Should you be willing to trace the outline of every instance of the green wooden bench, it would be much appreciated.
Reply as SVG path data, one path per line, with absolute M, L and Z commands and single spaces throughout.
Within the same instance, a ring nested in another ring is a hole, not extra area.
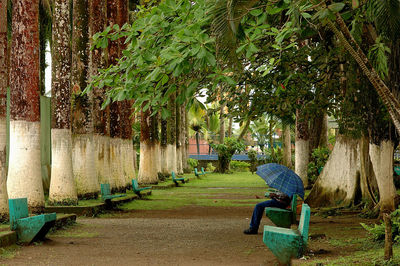
M 202 172 L 200 172 L 196 169 L 198 168 L 194 168 L 194 172 L 196 177 L 198 177 L 202 175 L 205 175 L 204 168 L 200 168 L 202 169 Z
M 105 184 L 101 184 L 101 196 L 103 201 L 109 201 L 114 198 L 122 197 L 127 196 L 124 194 L 120 194 L 112 195 L 111 192 L 110 188 L 110 184 L 106 183 Z
M 16 231 L 18 241 L 22 243 L 31 243 L 38 240 L 42 240 L 48 232 L 50 228 L 54 226 L 56 219 L 56 213 L 43 214 L 34 216 L 29 216 L 27 198 L 18 198 L 16 199 L 9 199 L 9 207 L 10 223 L 10 227 L 12 231 Z
M 394 172 L 399 176 L 400 176 L 400 166 L 395 166 L 394 168 Z
M 201 171 L 203 175 L 206 175 L 207 172 L 205 172 L 203 167 L 201 167 Z
M 175 184 L 177 186 L 179 185 L 178 181 L 183 182 L 181 183 L 185 183 L 188 181 L 184 179 L 186 178 L 181 177 L 183 178 L 176 177 L 176 175 L 174 171 L 172 171 L 171 176 L 172 176 L 172 180 Z
M 140 196 L 140 193 L 141 191 L 150 189 L 153 187 L 144 187 L 140 188 L 138 184 L 138 181 L 136 179 L 132 179 L 132 188 L 134 193 Z
M 266 215 L 276 226 L 281 227 L 290 228 L 291 224 L 295 224 L 296 222 L 297 210 L 297 195 L 293 195 L 291 203 L 291 209 L 284 209 L 273 207 L 269 207 L 265 208 L 265 211 Z
M 278 259 L 281 263 L 286 264 L 290 264 L 292 258 L 300 258 L 305 252 L 308 240 L 309 225 L 310 217 L 310 207 L 306 204 L 302 204 L 302 210 L 299 225 L 297 229 L 291 229 L 279 227 L 271 226 L 265 226 L 264 228 L 263 241 L 271 251 Z

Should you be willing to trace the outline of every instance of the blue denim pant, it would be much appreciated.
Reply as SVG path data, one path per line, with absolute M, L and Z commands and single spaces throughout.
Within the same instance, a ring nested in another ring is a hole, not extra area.
M 262 216 L 266 207 L 275 207 L 285 209 L 287 206 L 274 199 L 272 199 L 267 201 L 266 201 L 256 204 L 255 208 L 254 208 L 250 224 L 250 228 L 253 230 L 258 230 Z

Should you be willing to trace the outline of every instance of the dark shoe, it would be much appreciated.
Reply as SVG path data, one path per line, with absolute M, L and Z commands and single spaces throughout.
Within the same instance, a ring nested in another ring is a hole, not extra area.
M 252 229 L 253 228 L 249 228 L 243 231 L 245 232 L 242 233 L 250 235 L 251 234 L 258 234 L 258 230 Z

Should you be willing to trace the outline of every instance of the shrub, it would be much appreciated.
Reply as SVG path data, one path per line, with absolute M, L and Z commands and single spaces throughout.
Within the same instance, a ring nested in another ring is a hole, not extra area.
M 192 169 L 198 166 L 198 160 L 190 158 L 188 158 L 187 162 L 188 164 Z
M 385 225 L 383 221 L 382 220 L 380 224 L 376 224 L 372 226 L 369 226 L 363 223 L 360 223 L 363 228 L 368 231 L 374 241 L 383 243 L 385 239 Z M 395 211 L 391 213 L 392 227 L 392 237 L 395 243 L 400 243 L 400 209 L 396 209 Z
M 211 162 L 210 161 L 207 165 L 206 170 L 210 172 L 213 172 L 216 168 L 216 166 L 215 168 Z
M 250 165 L 250 163 L 248 163 L 240 161 L 231 161 L 230 165 L 230 169 L 237 172 L 244 172 L 249 171 Z

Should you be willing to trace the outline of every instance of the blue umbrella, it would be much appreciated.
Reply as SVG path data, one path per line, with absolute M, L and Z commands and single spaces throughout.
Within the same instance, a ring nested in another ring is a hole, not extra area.
M 270 164 L 265 164 L 258 167 L 257 168 L 256 174 L 260 176 L 267 184 L 267 185 L 280 191 L 291 197 L 295 194 L 299 195 L 300 197 L 304 199 L 304 187 L 303 183 L 301 179 L 298 175 L 288 168 L 282 165 L 274 163 L 268 163 Z

